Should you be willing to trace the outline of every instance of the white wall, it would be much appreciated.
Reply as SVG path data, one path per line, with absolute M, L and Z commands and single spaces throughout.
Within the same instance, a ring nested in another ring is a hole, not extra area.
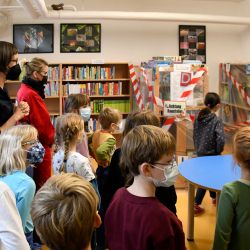
M 193 24 L 191 23 L 165 22 L 133 21 L 82 20 L 76 19 L 72 20 L 38 19 L 31 19 L 25 11 L 15 11 L 13 14 L 13 24 L 38 23 L 54 23 L 54 54 L 28 54 L 19 56 L 20 60 L 24 57 L 29 59 L 35 56 L 40 56 L 52 63 L 57 62 L 91 62 L 92 59 L 103 59 L 107 62 L 125 62 L 132 61 L 135 65 L 139 65 L 141 61 L 146 61 L 154 56 L 174 55 L 178 55 L 178 24 Z M 84 0 L 84 10 L 88 10 L 135 11 L 146 11 L 161 12 L 184 13 L 195 13 L 221 15 L 227 15 L 229 16 L 238 14 L 238 4 L 230 2 L 217 2 L 177 0 L 153 0 L 122 0 Z M 218 71 L 220 62 L 234 62 L 240 59 L 240 41 L 238 33 L 240 29 L 237 25 L 207 24 L 201 23 L 199 25 L 206 25 L 207 45 L 207 64 L 209 68 L 210 82 L 210 91 L 218 92 Z M 84 22 L 95 23 L 101 23 L 101 53 L 94 53 L 68 54 L 60 53 L 60 23 L 68 23 L 79 23 Z M 0 33 L 0 40 L 12 42 L 12 27 L 5 32 Z M 62 1 L 66 4 L 73 4 L 78 10 L 82 9 L 82 1 L 73 0 L 69 1 Z M 48 5 L 54 3 L 54 0 L 46 1 Z

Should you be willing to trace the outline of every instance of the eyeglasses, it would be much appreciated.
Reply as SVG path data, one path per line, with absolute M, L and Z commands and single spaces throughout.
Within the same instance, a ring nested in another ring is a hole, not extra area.
M 38 71 L 40 72 L 44 72 L 45 73 L 44 76 L 47 76 L 48 74 L 48 72 L 42 71 Z M 41 75 L 41 74 L 40 73 L 40 75 Z
M 10 60 L 13 62 L 16 62 L 16 65 L 18 63 L 18 59 L 14 60 Z
M 175 156 L 174 154 L 172 163 L 165 164 L 163 163 L 157 163 L 157 162 L 153 164 L 148 163 L 152 166 L 154 166 L 156 164 L 160 165 L 169 166 L 168 168 L 173 168 L 173 167 L 175 160 Z
M 34 140 L 27 142 L 21 145 L 23 146 L 28 145 L 32 145 L 33 146 L 38 144 L 39 142 L 39 140 Z

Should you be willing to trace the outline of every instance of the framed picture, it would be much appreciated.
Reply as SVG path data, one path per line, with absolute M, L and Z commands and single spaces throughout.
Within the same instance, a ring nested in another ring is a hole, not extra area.
M 197 60 L 203 62 L 201 63 L 206 63 L 206 27 L 204 26 L 181 25 L 179 25 L 179 26 L 179 56 L 181 56 L 183 61 L 184 60 Z
M 19 53 L 18 51 L 19 54 L 38 53 L 53 53 L 54 51 L 54 25 L 52 24 L 14 24 L 13 27 L 13 44 L 17 46 Z
M 61 24 L 60 31 L 60 52 L 63 53 L 100 53 L 101 51 L 101 24 L 90 24 L 88 23 L 84 24 L 78 23 L 80 24 Z

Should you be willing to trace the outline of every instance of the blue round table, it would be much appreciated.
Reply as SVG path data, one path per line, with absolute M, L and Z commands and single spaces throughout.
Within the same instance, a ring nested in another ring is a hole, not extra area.
M 217 156 L 209 156 L 199 157 L 187 160 L 183 162 L 179 165 L 179 172 L 184 179 L 188 182 L 188 223 L 187 238 L 190 242 L 194 240 L 194 204 L 195 186 L 197 186 L 217 193 L 217 208 L 219 203 L 219 196 L 221 191 L 224 184 L 234 181 L 241 178 L 241 170 L 237 164 L 233 170 L 233 162 L 232 155 L 219 155 Z

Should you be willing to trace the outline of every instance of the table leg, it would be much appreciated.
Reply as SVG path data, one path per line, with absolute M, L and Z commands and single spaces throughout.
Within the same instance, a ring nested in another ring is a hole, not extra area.
M 194 202 L 195 186 L 189 183 L 188 184 L 188 223 L 187 236 L 187 240 L 190 241 L 194 241 Z
M 220 193 L 216 193 L 216 202 L 217 216 L 218 214 L 218 209 L 219 205 Z

